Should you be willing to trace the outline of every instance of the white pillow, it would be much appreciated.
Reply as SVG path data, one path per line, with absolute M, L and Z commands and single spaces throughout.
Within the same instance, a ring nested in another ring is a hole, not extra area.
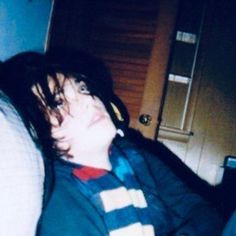
M 15 109 L 6 95 L 0 90 L 0 236 L 34 236 L 37 222 L 41 212 L 43 189 L 44 174 L 43 159 L 41 153 L 36 147 L 24 125 L 18 113 Z

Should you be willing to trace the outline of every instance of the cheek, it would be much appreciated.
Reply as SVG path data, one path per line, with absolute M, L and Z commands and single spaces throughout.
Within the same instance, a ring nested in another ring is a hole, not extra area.
M 66 86 L 68 87 L 64 90 L 64 94 L 67 100 L 67 101 L 71 102 L 69 101 L 73 101 L 77 100 L 78 96 L 78 92 L 71 86 Z
M 83 139 L 84 135 L 86 135 L 86 131 L 82 122 L 78 122 L 70 116 L 66 116 L 61 124 L 56 126 L 52 126 L 51 133 L 52 137 L 57 140 L 58 144 L 62 144 L 67 146 L 69 145 L 76 140 L 78 141 L 82 139 Z

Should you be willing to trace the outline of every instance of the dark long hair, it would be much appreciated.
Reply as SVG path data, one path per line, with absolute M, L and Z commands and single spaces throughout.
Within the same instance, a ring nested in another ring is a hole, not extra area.
M 2 68 L 0 80 L 0 87 L 11 99 L 14 105 L 20 114 L 23 121 L 25 125 L 31 136 L 37 144 L 41 146 L 41 148 L 44 152 L 48 158 L 52 157 L 56 155 L 52 147 L 54 142 L 50 134 L 50 124 L 44 120 L 44 115 L 39 109 L 38 104 L 38 100 L 32 91 L 32 86 L 39 81 L 43 81 L 47 76 L 47 75 L 43 68 L 44 68 L 45 59 L 43 54 L 32 52 L 26 52 L 17 55 L 13 57 L 6 61 L 2 64 Z
M 41 99 L 43 99 L 46 107 L 53 109 L 57 112 L 54 94 L 53 95 L 50 91 L 48 84 L 48 75 L 57 81 L 56 74 L 61 73 L 67 78 L 71 77 L 75 78 L 78 82 L 82 80 L 87 84 L 92 95 L 98 96 L 103 102 L 115 125 L 118 126 L 121 121 L 118 121 L 110 103 L 115 97 L 113 93 L 111 76 L 104 64 L 98 59 L 86 53 L 67 49 L 56 49 L 52 49 L 43 54 L 32 52 L 25 52 L 15 56 L 3 63 L 2 75 L 0 81 L 0 86 L 13 101 L 14 104 L 21 114 L 26 127 L 29 131 L 32 137 L 42 148 L 48 157 L 57 157 L 65 154 L 65 150 L 58 150 L 55 146 L 55 141 L 51 136 L 51 125 L 45 117 L 45 112 L 40 105 L 39 98 L 33 93 L 32 88 L 33 86 L 38 85 L 42 90 Z M 37 136 L 32 130 L 32 126 L 36 131 Z M 58 111 L 58 116 L 60 120 L 60 115 Z

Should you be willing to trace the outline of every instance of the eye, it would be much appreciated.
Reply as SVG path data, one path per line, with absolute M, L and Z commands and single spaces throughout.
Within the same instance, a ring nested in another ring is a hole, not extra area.
M 86 84 L 82 81 L 78 84 L 78 92 L 81 94 L 90 94 L 90 92 Z

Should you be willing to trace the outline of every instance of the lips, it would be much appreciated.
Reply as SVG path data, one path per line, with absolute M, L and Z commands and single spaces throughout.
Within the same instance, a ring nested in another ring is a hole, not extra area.
M 92 118 L 90 124 L 89 122 L 89 127 L 90 127 L 102 121 L 108 117 L 106 115 L 101 113 L 99 113 L 95 114 Z

